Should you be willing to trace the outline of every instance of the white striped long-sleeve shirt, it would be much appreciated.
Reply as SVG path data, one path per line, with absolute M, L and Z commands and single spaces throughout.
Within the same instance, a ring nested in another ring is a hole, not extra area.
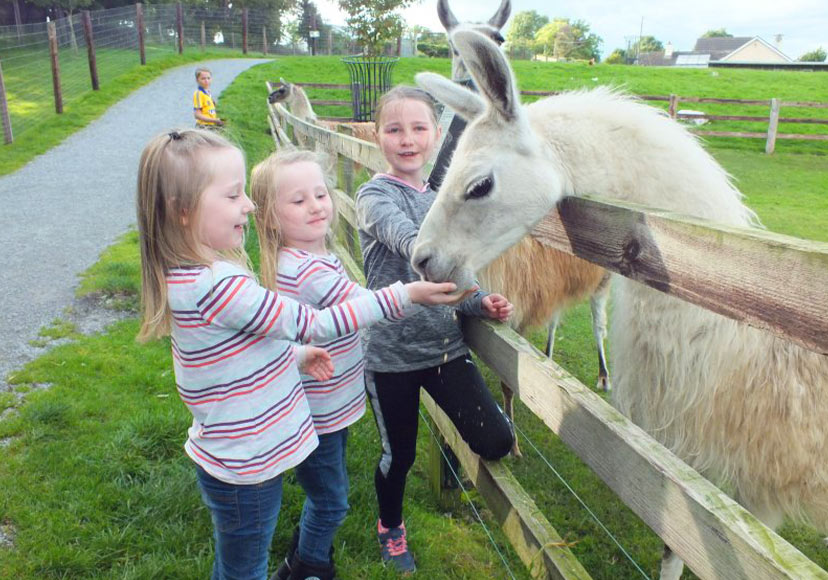
M 295 359 L 293 343 L 321 342 L 352 333 L 357 329 L 388 317 L 396 317 L 411 303 L 406 290 L 400 283 L 367 295 L 318 311 L 263 288 L 241 266 L 219 260 L 210 267 L 201 266 L 172 269 L 167 276 L 168 298 L 173 317 L 171 334 L 174 369 L 179 395 L 194 417 L 184 449 L 195 462 L 216 478 L 232 484 L 252 484 L 270 479 L 301 462 L 317 446 L 318 441 Z
M 338 431 L 354 423 L 365 413 L 364 356 L 359 332 L 354 332 L 330 341 L 316 344 L 328 351 L 334 362 L 334 375 L 327 381 L 318 381 L 307 375 L 301 376 L 317 433 L 322 434 Z M 339 259 L 333 253 L 323 256 L 292 248 L 283 248 L 279 253 L 277 282 L 278 292 L 316 308 L 326 308 L 371 293 L 348 278 Z M 400 316 L 388 316 L 391 321 Z

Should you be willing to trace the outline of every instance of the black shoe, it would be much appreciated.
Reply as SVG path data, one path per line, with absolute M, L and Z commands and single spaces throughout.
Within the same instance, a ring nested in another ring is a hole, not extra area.
M 295 557 L 298 546 L 300 531 L 301 530 L 297 527 L 294 532 L 288 552 L 277 570 L 270 578 L 270 580 L 287 580 L 290 578 L 291 570 L 291 562 Z
M 335 570 L 332 562 L 327 564 L 308 564 L 299 559 L 298 554 L 295 554 L 290 563 L 290 574 L 287 580 L 335 580 Z

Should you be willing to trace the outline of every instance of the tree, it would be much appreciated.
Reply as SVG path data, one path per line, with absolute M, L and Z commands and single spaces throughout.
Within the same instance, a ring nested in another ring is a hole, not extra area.
M 639 53 L 655 52 L 659 52 L 664 50 L 663 43 L 652 36 L 648 35 L 649 36 L 642 36 L 640 40 L 639 49 Z
M 534 9 L 530 11 L 523 11 L 514 15 L 506 35 L 506 39 L 509 43 L 513 43 L 521 41 L 533 41 L 538 30 L 549 22 L 549 18 L 543 15 L 538 14 Z
M 316 38 L 311 36 L 311 31 L 319 32 L 323 26 L 323 22 L 322 17 L 314 3 L 310 0 L 300 0 L 298 7 L 299 15 L 297 32 L 300 36 L 307 43 L 311 55 L 316 54 Z
M 589 60 L 593 58 L 597 61 L 600 57 L 599 49 L 603 41 L 600 37 L 590 32 L 590 26 L 581 19 L 570 23 L 569 19 L 555 18 L 554 20 L 541 27 L 536 34 L 535 38 L 536 46 L 542 49 L 543 53 L 558 58 L 568 58 Z
M 731 38 L 734 36 L 727 32 L 725 28 L 721 28 L 719 29 L 712 29 L 705 32 L 701 37 L 704 38 Z
M 397 11 L 406 8 L 412 4 L 415 0 L 338 0 L 338 5 L 348 15 L 346 22 L 363 49 L 364 53 L 369 56 L 379 55 L 385 43 L 397 38 L 401 34 L 403 26 L 403 21 Z
M 826 56 L 828 56 L 823 48 L 820 47 L 812 51 L 806 53 L 799 57 L 799 62 L 822 62 L 826 61 Z
M 56 16 L 60 17 L 73 14 L 76 10 L 83 9 L 90 6 L 93 2 L 93 0 L 25 0 L 30 4 L 46 8 L 55 8 Z
M 627 53 L 625 49 L 617 48 L 604 60 L 605 63 L 610 64 L 627 64 Z

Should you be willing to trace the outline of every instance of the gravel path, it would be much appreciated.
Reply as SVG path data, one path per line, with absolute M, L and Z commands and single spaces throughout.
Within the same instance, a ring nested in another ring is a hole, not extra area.
M 0 294 L 3 298 L 0 310 L 0 385 L 8 374 L 40 354 L 42 350 L 28 345 L 41 328 L 63 314 L 66 307 L 75 304 L 74 294 L 79 275 L 95 262 L 102 251 L 135 223 L 134 197 L 137 167 L 141 150 L 151 137 L 170 127 L 189 127 L 193 125 L 191 101 L 195 83 L 193 74 L 196 64 L 190 64 L 170 71 L 113 106 L 100 118 L 15 173 L 0 178 Z M 234 59 L 201 63 L 213 70 L 213 92 L 218 95 L 241 72 L 266 60 Z

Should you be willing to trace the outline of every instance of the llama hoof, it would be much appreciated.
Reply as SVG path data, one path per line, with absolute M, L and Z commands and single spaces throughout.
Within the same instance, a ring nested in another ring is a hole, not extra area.
M 609 393 L 612 389 L 611 382 L 608 377 L 599 377 L 599 378 L 596 384 L 596 389 L 605 393 Z
M 517 442 L 516 442 L 511 451 L 511 455 L 517 459 L 519 459 L 523 457 L 521 452 L 518 446 Z

